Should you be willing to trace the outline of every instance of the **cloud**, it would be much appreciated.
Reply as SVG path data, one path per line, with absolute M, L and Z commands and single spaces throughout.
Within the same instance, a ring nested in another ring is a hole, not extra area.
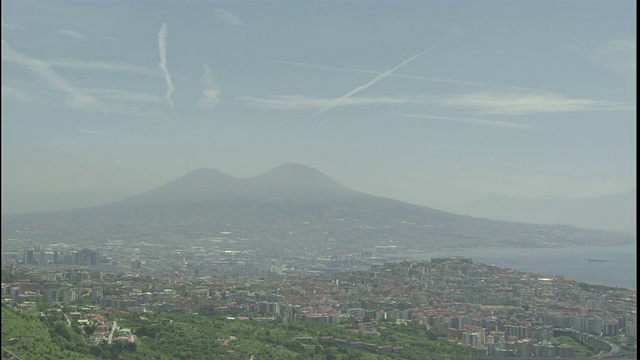
M 5 29 L 12 30 L 18 29 L 23 30 L 27 30 L 27 28 L 23 26 L 19 25 L 15 25 L 6 23 L 3 21 L 1 21 L 1 27 Z
M 14 63 L 24 67 L 38 75 L 48 84 L 50 88 L 66 93 L 70 96 L 65 105 L 74 108 L 97 110 L 106 110 L 105 105 L 94 97 L 74 87 L 56 73 L 49 64 L 41 60 L 31 58 L 15 50 L 4 40 L 2 40 L 2 60 Z
M 400 78 L 423 81 L 444 83 L 478 87 L 494 88 L 498 89 L 521 90 L 539 92 L 546 92 L 545 90 L 523 87 L 487 83 L 481 82 L 476 82 L 446 78 L 418 76 L 395 73 L 389 76 Z M 361 69 L 351 69 L 311 64 L 282 60 L 276 60 L 275 63 L 320 70 L 349 73 L 373 74 L 374 75 L 380 74 L 380 71 Z
M 166 95 L 166 101 L 169 106 L 173 109 L 174 105 L 173 101 L 171 100 L 171 96 L 174 91 L 174 88 L 171 75 L 167 68 L 167 60 L 166 56 L 167 40 L 166 41 L 167 33 L 167 26 L 166 22 L 164 22 L 158 34 L 159 53 L 160 57 L 159 68 L 160 68 L 165 78 L 167 86 Z
M 135 92 L 117 89 L 86 88 L 82 88 L 83 91 L 92 95 L 99 99 L 134 102 L 162 103 L 163 99 L 159 95 L 154 94 Z
M 214 9 L 216 15 L 226 23 L 232 25 L 242 25 L 242 23 L 237 16 L 230 12 L 229 11 L 217 8 L 218 9 Z
M 342 96 L 332 101 L 328 104 L 316 112 L 310 115 L 310 117 L 320 114 L 329 110 L 337 106 L 342 102 L 356 94 L 372 86 L 382 80 L 393 74 L 397 70 L 403 66 L 414 60 L 425 52 L 424 51 L 405 60 L 393 68 L 382 73 L 378 75 L 373 79 L 367 83 L 359 86 Z
M 16 88 L 4 85 L 1 85 L 1 93 L 2 97 L 9 98 L 22 102 L 27 103 L 34 102 L 35 98 L 34 100 L 26 91 Z
M 124 114 L 138 117 L 139 118 L 157 118 L 165 115 L 158 111 L 158 106 L 150 108 L 147 106 L 137 106 L 137 103 L 161 103 L 165 100 L 156 94 L 140 93 L 116 89 L 80 88 L 74 88 L 76 93 L 82 94 L 64 103 L 63 106 L 79 109 L 106 112 L 113 114 Z M 49 106 L 60 106 L 60 101 L 50 98 L 39 96 L 19 88 L 2 84 L 2 95 L 3 99 L 9 99 L 23 103 L 44 105 Z M 108 104 L 102 103 L 102 100 L 119 102 L 116 104 Z M 3 54 L 3 60 L 6 60 L 4 53 Z
M 115 43 L 116 42 L 118 42 L 118 40 L 112 37 L 108 36 L 103 36 L 103 38 Z
M 343 101 L 364 90 L 372 86 L 386 78 L 390 76 L 399 69 L 417 58 L 427 52 L 433 51 L 434 50 L 453 39 L 453 35 L 432 47 L 421 52 L 403 61 L 391 69 L 379 74 L 367 83 L 359 86 L 342 96 L 336 99 L 331 103 L 314 113 L 309 116 L 311 117 L 323 113 L 338 105 Z
M 299 62 L 290 61 L 284 60 L 274 60 L 275 63 L 283 64 L 288 65 L 313 69 L 333 71 L 340 72 L 355 73 L 359 73 L 372 74 L 376 75 L 381 72 L 373 70 L 355 69 L 349 69 L 329 66 L 321 65 L 317 65 Z
M 593 48 L 588 55 L 591 61 L 600 66 L 616 74 L 629 77 L 635 81 L 637 69 L 637 46 L 636 41 L 615 39 L 593 45 Z
M 58 68 L 78 69 L 96 71 L 118 72 L 127 73 L 132 73 L 158 76 L 157 69 L 142 67 L 124 63 L 119 63 L 99 61 L 87 61 L 75 59 L 60 59 L 56 60 L 48 60 L 47 62 L 50 66 Z
M 53 68 L 58 67 L 66 67 L 93 70 L 152 73 L 157 76 L 157 70 L 151 71 L 145 68 L 137 68 L 127 64 L 115 64 L 100 62 L 85 62 L 73 60 L 63 60 L 51 62 L 29 58 L 15 51 L 3 41 L 3 52 L 2 59 L 22 65 L 35 72 L 48 82 L 51 88 L 65 92 L 72 96 L 64 106 L 103 111 L 107 110 L 113 113 L 129 113 L 133 110 L 116 105 L 107 105 L 101 101 L 112 101 L 134 103 L 160 103 L 164 101 L 160 96 L 154 94 L 135 92 L 117 89 L 92 88 L 71 86 L 65 79 L 56 74 Z M 18 88 L 2 85 L 2 96 L 7 98 L 26 103 L 33 103 L 58 106 L 58 102 L 35 97 L 34 94 Z
M 57 29 L 56 31 L 61 34 L 66 36 L 80 40 L 87 40 L 87 37 L 75 31 L 68 29 Z
M 403 117 L 419 118 L 439 120 L 469 124 L 474 125 L 493 127 L 518 128 L 523 129 L 527 129 L 531 128 L 529 125 L 511 122 L 501 121 L 487 120 L 471 118 L 460 118 L 448 117 L 433 115 L 406 114 L 402 114 Z
M 219 102 L 219 95 L 221 91 L 213 79 L 211 71 L 207 65 L 203 65 L 205 71 L 203 75 L 200 80 L 204 88 L 203 92 L 203 96 L 198 102 L 198 107 L 209 109 L 213 109 Z
M 498 94 L 478 93 L 442 98 L 433 100 L 441 105 L 452 107 L 458 107 L 467 108 L 480 111 L 491 114 L 520 115 L 538 113 L 567 112 L 592 111 L 635 111 L 635 104 L 605 101 L 581 98 L 568 98 L 558 94 L 549 93 L 543 94 Z
M 267 109 L 295 110 L 306 109 L 315 109 L 324 108 L 334 103 L 336 99 L 330 98 L 314 98 L 297 95 L 281 95 L 268 98 L 250 97 L 241 97 L 240 100 L 253 107 Z M 394 97 L 370 97 L 366 98 L 358 97 L 353 97 L 344 100 L 336 106 L 371 105 L 374 104 L 405 104 L 418 102 L 414 98 Z

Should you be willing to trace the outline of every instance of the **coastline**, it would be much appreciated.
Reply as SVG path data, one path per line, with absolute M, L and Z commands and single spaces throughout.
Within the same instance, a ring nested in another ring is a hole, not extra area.
M 636 243 L 624 245 L 551 247 L 537 248 L 492 248 L 452 249 L 420 252 L 414 251 L 393 256 L 411 258 L 417 260 L 428 260 L 439 257 L 460 256 L 471 258 L 472 261 L 544 275 L 564 276 L 570 279 L 591 284 L 626 288 L 636 291 Z M 605 261 L 589 261 L 589 259 L 596 259 Z

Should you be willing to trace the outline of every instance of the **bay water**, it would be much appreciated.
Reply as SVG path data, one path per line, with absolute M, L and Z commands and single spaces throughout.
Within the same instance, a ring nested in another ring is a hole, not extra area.
M 543 275 L 560 275 L 574 280 L 591 284 L 626 288 L 636 291 L 636 244 L 618 246 L 579 246 L 556 248 L 490 248 L 440 251 L 436 252 L 414 252 L 402 255 L 419 261 L 441 257 L 460 256 L 473 259 L 471 261 Z

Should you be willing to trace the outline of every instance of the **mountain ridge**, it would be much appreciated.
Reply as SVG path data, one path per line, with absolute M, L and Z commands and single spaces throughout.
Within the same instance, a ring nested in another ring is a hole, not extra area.
M 468 204 L 467 209 L 463 212 L 473 216 L 478 216 L 482 214 L 484 218 L 521 222 L 525 219 L 532 223 L 545 224 L 561 223 L 581 228 L 592 228 L 606 230 L 616 230 L 636 233 L 636 190 L 632 189 L 623 192 L 592 197 L 576 198 L 567 198 L 559 196 L 549 196 L 534 198 L 518 198 L 505 195 L 491 195 Z
M 180 202 L 211 200 L 215 201 L 236 197 L 269 199 L 274 200 L 275 198 L 290 199 L 319 200 L 323 197 L 348 196 L 355 196 L 360 193 L 345 186 L 332 179 L 316 169 L 305 165 L 293 163 L 287 163 L 258 175 L 244 178 L 237 178 L 214 169 L 200 168 L 164 185 L 140 194 L 123 199 L 124 202 L 161 202 L 165 201 Z
M 618 232 L 584 229 L 563 225 L 542 225 L 492 220 L 452 213 L 359 192 L 342 185 L 316 169 L 303 165 L 290 163 L 270 170 L 260 175 L 239 179 L 213 169 L 197 169 L 169 183 L 123 200 L 90 208 L 35 214 L 3 215 L 3 239 L 24 227 L 37 228 L 50 239 L 58 241 L 68 240 L 71 232 L 76 240 L 93 241 L 97 238 L 113 238 L 146 239 L 150 242 L 182 242 L 186 244 L 198 239 L 216 237 L 221 233 L 237 234 L 247 249 L 261 249 L 268 252 L 276 248 L 314 249 L 317 253 L 351 252 L 378 246 L 394 246 L 407 251 L 448 248 L 499 247 L 543 247 L 556 246 L 622 244 L 634 241 L 635 236 Z

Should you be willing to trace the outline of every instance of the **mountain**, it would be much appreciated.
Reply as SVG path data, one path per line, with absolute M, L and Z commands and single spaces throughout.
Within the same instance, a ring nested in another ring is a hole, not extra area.
M 127 198 L 124 202 L 133 204 L 170 202 L 221 201 L 237 199 L 251 199 L 265 201 L 283 201 L 287 199 L 293 201 L 325 200 L 331 198 L 342 198 L 352 196 L 357 196 L 357 192 L 345 187 L 316 169 L 298 164 L 288 163 L 254 177 L 239 179 L 212 169 L 198 169 L 170 183 L 142 194 Z
M 316 200 L 337 199 L 347 197 L 359 196 L 359 193 L 344 186 L 324 174 L 318 170 L 300 164 L 288 163 L 257 176 L 245 179 L 244 184 L 253 190 L 251 195 L 256 196 L 278 197 L 279 199 Z
M 357 196 L 357 192 L 345 187 L 316 169 L 298 164 L 289 163 L 268 171 L 264 174 L 244 179 L 239 179 L 212 169 L 198 169 L 173 182 L 139 195 L 124 199 L 124 203 L 155 203 L 170 202 L 219 201 L 248 200 L 273 201 L 317 201 Z
M 629 190 L 621 193 L 589 198 L 574 198 L 570 199 L 556 196 L 551 196 L 529 199 L 515 198 L 503 195 L 494 195 L 469 203 L 466 213 L 470 215 L 502 220 L 543 224 L 564 224 L 586 228 L 623 231 L 635 233 L 637 228 L 636 205 L 636 190 Z
M 191 172 L 180 178 L 167 184 L 138 195 L 133 196 L 125 199 L 124 202 L 132 204 L 149 203 L 180 202 L 191 202 L 205 200 L 219 200 L 224 198 L 237 196 L 241 194 L 240 181 L 236 178 L 213 169 L 202 168 Z
M 348 188 L 315 169 L 299 164 L 286 164 L 257 176 L 239 179 L 212 169 L 199 169 L 165 185 L 115 203 L 89 208 L 36 214 L 2 215 L 3 240 L 25 227 L 51 241 L 95 241 L 108 237 L 162 243 L 189 243 L 197 240 L 218 238 L 223 234 L 239 248 L 269 251 L 276 249 L 307 249 L 326 254 L 360 251 L 374 247 L 396 247 L 402 250 L 429 250 L 447 248 L 468 248 L 494 246 L 526 246 L 530 247 L 598 244 L 621 244 L 636 241 L 633 235 L 618 232 L 582 229 L 561 225 L 539 225 L 491 220 L 455 214 L 362 193 Z
M 19 191 L 2 186 L 1 205 L 2 214 L 12 214 L 68 210 L 76 208 L 97 206 L 125 196 L 125 195 L 113 189 L 100 189 L 89 191 L 55 192 L 39 192 Z

